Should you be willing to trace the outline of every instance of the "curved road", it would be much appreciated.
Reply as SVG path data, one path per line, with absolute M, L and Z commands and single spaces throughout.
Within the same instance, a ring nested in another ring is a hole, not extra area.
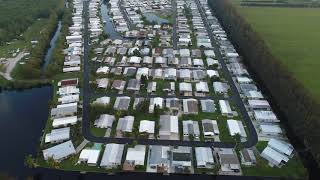
M 129 144 L 136 140 L 138 144 L 149 145 L 156 145 L 187 146 L 199 146 L 210 147 L 229 148 L 233 148 L 235 145 L 235 143 L 220 142 L 211 142 L 189 141 L 171 140 L 141 139 L 123 138 L 101 137 L 96 137 L 91 134 L 90 129 L 90 124 L 88 111 L 90 102 L 90 93 L 89 76 L 90 72 L 89 57 L 89 44 L 88 17 L 88 1 L 84 1 L 84 16 L 83 14 L 84 22 L 84 66 L 83 89 L 83 108 L 82 131 L 84 138 L 92 142 L 105 143 L 112 143 Z M 236 87 L 228 70 L 220 52 L 219 52 L 217 44 L 213 43 L 215 48 L 215 52 L 222 66 L 222 70 L 226 75 L 229 82 L 234 95 L 231 97 L 236 103 L 239 108 L 244 119 L 249 132 L 248 137 L 246 142 L 243 142 L 243 145 L 248 148 L 253 146 L 257 143 L 258 139 L 257 134 L 249 116 L 241 99 Z M 199 9 L 204 22 L 207 28 L 208 33 L 211 37 L 212 42 L 215 42 L 211 31 L 210 30 L 203 11 L 199 4 L 198 0 L 196 0 Z

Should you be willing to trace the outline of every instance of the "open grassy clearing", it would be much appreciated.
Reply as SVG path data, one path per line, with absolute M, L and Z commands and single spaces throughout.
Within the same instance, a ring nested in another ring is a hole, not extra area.
M 8 44 L 6 45 L 0 46 L 0 57 L 5 58 L 12 57 L 12 54 L 16 52 L 17 49 L 20 49 L 20 51 L 25 48 L 30 48 L 31 46 L 31 40 L 37 40 L 37 38 L 46 24 L 47 20 L 48 19 L 40 19 L 36 21 L 21 35 L 23 36 L 18 39 L 20 40 L 14 40 Z
M 316 22 L 320 19 L 320 8 L 286 8 L 264 7 L 245 7 L 239 5 L 239 0 L 232 1 L 237 7 L 240 12 L 252 26 L 253 30 L 259 33 L 266 42 L 272 53 L 281 60 L 281 62 L 287 66 L 289 71 L 293 73 L 296 78 L 310 91 L 313 96 L 320 100 L 320 84 L 314 77 L 317 73 L 320 66 L 320 62 L 318 59 L 320 52 L 318 49 L 318 43 L 320 40 L 320 24 Z

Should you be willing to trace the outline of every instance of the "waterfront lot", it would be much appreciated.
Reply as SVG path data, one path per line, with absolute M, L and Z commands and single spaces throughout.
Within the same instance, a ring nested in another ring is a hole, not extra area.
M 296 78 L 320 101 L 320 86 L 317 80 L 312 77 L 316 74 L 320 66 L 320 62 L 317 60 L 319 55 L 318 44 L 320 37 L 319 30 L 320 26 L 317 22 L 320 17 L 320 12 L 319 8 L 285 8 L 267 7 L 269 8 L 261 7 L 248 7 L 240 6 L 238 1 L 234 1 L 239 11 L 252 26 L 254 30 L 260 34 L 270 48 L 273 54 L 279 58 L 283 64 L 287 66 L 290 72 L 293 72 Z

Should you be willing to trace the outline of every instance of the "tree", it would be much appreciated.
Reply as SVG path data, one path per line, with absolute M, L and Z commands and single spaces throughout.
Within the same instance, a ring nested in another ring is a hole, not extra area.
M 233 139 L 235 143 L 235 149 L 237 152 L 243 149 L 243 146 L 241 142 L 241 135 L 238 133 L 236 133 L 233 137 Z
M 25 159 L 25 165 L 30 168 L 34 168 L 36 165 L 35 160 L 31 154 L 30 154 L 26 156 Z

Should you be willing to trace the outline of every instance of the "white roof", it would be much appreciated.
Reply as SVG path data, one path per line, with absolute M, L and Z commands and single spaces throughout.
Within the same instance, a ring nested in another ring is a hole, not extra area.
M 204 50 L 204 54 L 208 57 L 214 57 L 215 55 L 214 51 L 212 50 Z
M 83 149 L 80 154 L 79 159 L 79 161 L 85 161 L 89 164 L 97 164 L 98 158 L 99 158 L 100 150 L 94 149 Z
M 126 157 L 126 161 L 133 162 L 134 162 L 135 165 L 144 165 L 145 156 L 146 150 L 146 146 L 144 145 L 137 145 L 133 148 L 128 148 Z
M 69 103 L 78 102 L 79 100 L 79 94 L 74 94 L 76 95 L 69 95 L 63 96 L 59 98 L 58 97 L 58 102 L 63 103 L 61 104 Z
M 214 162 L 213 154 L 211 148 L 207 147 L 195 147 L 195 153 L 197 162 L 197 166 L 206 166 L 208 164 L 213 164 Z
M 196 83 L 196 91 L 201 92 L 209 92 L 209 88 L 207 82 L 199 81 L 201 82 Z
M 207 72 L 206 70 L 207 74 L 210 78 L 214 76 L 219 77 L 219 75 L 218 71 L 214 70 L 207 70 Z
M 266 147 L 261 154 L 261 158 L 262 157 L 269 161 L 269 163 L 276 166 L 280 165 L 282 161 L 287 162 L 289 159 L 286 155 L 282 154 L 271 148 L 270 147 Z
M 181 82 L 183 83 L 179 83 L 179 89 L 180 93 L 182 91 L 192 92 L 192 87 L 191 83 Z
M 115 129 L 120 130 L 126 132 L 132 132 L 133 125 L 134 121 L 134 116 L 126 116 L 122 118 L 119 118 L 117 126 L 117 128 Z
M 98 98 L 92 103 L 97 104 L 101 104 L 106 105 L 110 103 L 110 97 L 107 97 L 105 96 L 103 97 Z
M 248 103 L 251 108 L 256 109 L 260 109 L 260 108 L 264 109 L 268 108 L 266 109 L 270 108 L 270 105 L 268 101 L 266 100 L 248 100 Z
M 72 154 L 76 153 L 75 149 L 71 140 L 68 141 L 63 143 L 62 143 L 47 149 L 43 150 L 43 155 L 45 160 L 46 160 L 51 157 L 55 160 L 60 160 L 67 157 Z
M 240 83 L 251 83 L 252 81 L 250 78 L 246 77 L 236 77 L 237 81 Z
M 111 128 L 114 120 L 115 120 L 115 116 L 113 115 L 105 114 L 101 114 L 99 118 L 100 119 L 95 120 L 94 124 L 96 127 L 103 128 Z
M 246 96 L 249 98 L 255 98 L 260 99 L 264 98 L 261 92 L 259 91 L 249 91 Z
M 141 60 L 141 57 L 133 56 L 129 58 L 129 62 L 132 63 L 134 63 L 139 64 Z
M 59 88 L 59 89 L 57 93 L 57 94 L 62 96 L 66 95 L 75 94 L 79 94 L 80 92 L 79 88 L 78 88 L 75 86 L 66 86 Z
M 109 67 L 105 66 L 101 67 L 99 67 L 96 72 L 96 73 L 100 73 L 107 74 L 109 71 L 110 70 Z
M 100 166 L 109 166 L 120 165 L 121 163 L 124 147 L 124 145 L 122 144 L 116 144 L 110 143 L 112 144 L 107 144 L 104 151 L 103 156 L 101 160 Z
M 154 134 L 155 124 L 155 122 L 154 121 L 142 120 L 140 122 L 139 131 L 140 133 L 145 132 L 150 134 Z
M 219 103 L 222 115 L 223 114 L 231 114 L 232 112 L 229 102 L 226 100 L 219 100 Z
M 50 133 L 46 134 L 45 139 L 45 143 L 61 141 L 68 140 L 70 137 L 70 127 L 64 127 L 66 128 L 53 129 Z
M 179 52 L 181 57 L 189 57 L 190 55 L 190 50 L 188 49 L 180 49 Z
M 193 59 L 193 65 L 198 66 L 203 66 L 204 64 L 202 59 Z
M 99 88 L 107 88 L 109 83 L 109 79 L 107 78 L 100 78 L 102 79 L 98 79 L 96 80 Z
M 282 132 L 282 131 L 279 125 L 275 124 L 261 124 L 260 126 L 262 133 L 269 134 L 281 134 Z
M 245 137 L 247 137 L 246 133 L 245 133 L 243 125 L 241 121 L 233 120 L 227 120 L 227 123 L 229 131 L 231 136 L 233 136 L 237 134 L 240 134 L 240 136 Z
M 279 122 L 279 121 L 276 116 L 272 111 L 265 111 L 255 110 L 254 113 L 255 119 L 259 121 L 268 121 Z
M 52 127 L 53 126 L 55 128 L 61 126 L 65 126 L 69 124 L 75 124 L 77 121 L 77 116 L 72 116 L 68 117 L 65 117 L 53 119 Z
M 289 156 L 291 155 L 294 149 L 291 144 L 288 143 L 277 139 L 272 138 L 274 139 L 272 139 L 268 142 L 268 146 L 274 149 L 279 152 L 280 152 Z

